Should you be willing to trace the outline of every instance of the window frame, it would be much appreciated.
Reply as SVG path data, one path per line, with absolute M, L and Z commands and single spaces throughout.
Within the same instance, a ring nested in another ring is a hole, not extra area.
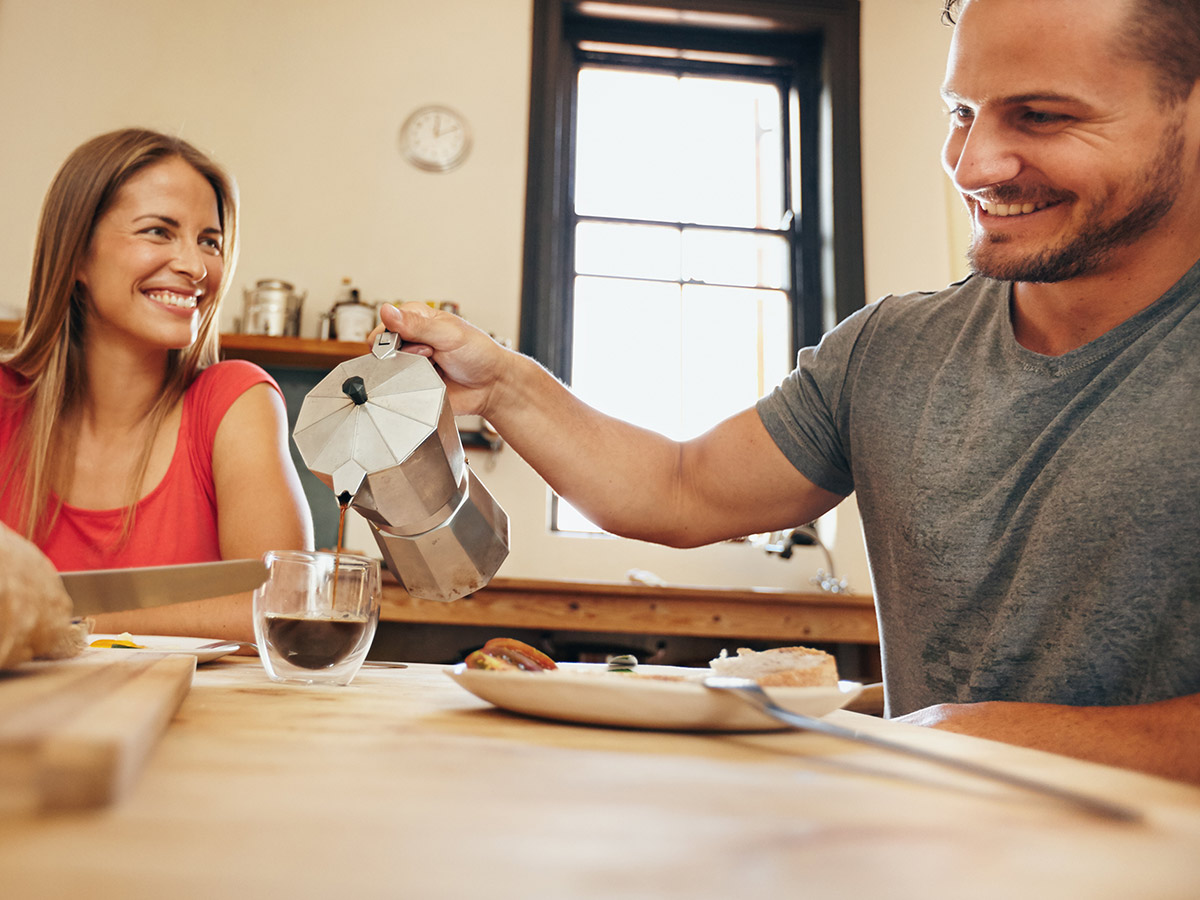
M 582 55 L 575 48 L 580 39 L 614 43 L 641 43 L 736 52 L 785 60 L 795 75 L 792 87 L 800 94 L 800 134 L 813 137 L 801 141 L 799 198 L 801 214 L 793 220 L 793 260 L 792 349 L 817 343 L 824 332 L 865 303 L 862 225 L 859 96 L 859 0 L 652 0 L 610 0 L 601 4 L 578 0 L 534 0 L 525 238 L 519 348 L 566 382 L 571 375 L 571 308 L 574 243 L 572 147 L 576 71 Z M 674 10 L 678 20 L 666 24 L 645 19 Z

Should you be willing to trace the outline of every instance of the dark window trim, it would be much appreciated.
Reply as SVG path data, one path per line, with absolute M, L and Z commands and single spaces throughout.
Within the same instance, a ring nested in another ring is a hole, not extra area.
M 722 12 L 769 22 L 770 33 L 753 42 L 756 54 L 798 58 L 816 35 L 822 47 L 819 77 L 801 85 L 801 130 L 819 134 L 817 165 L 802 159 L 800 229 L 822 235 L 814 250 L 806 254 L 797 240 L 794 339 L 797 345 L 812 345 L 838 321 L 864 305 L 859 92 L 859 0 L 608 0 L 604 8 L 630 7 L 632 21 L 638 8 L 672 9 L 714 14 L 719 22 L 723 45 L 738 19 L 721 19 Z M 574 89 L 562 75 L 575 67 L 573 40 L 585 26 L 597 41 L 606 31 L 604 18 L 585 14 L 588 5 L 569 0 L 533 0 L 533 47 L 523 281 L 519 347 L 563 379 L 569 377 L 569 310 L 554 293 L 567 282 L 571 269 L 571 244 L 565 225 L 571 221 L 571 110 Z M 710 49 L 711 27 L 672 27 L 672 42 L 685 34 L 696 49 Z M 661 27 L 646 23 L 641 30 L 650 39 Z

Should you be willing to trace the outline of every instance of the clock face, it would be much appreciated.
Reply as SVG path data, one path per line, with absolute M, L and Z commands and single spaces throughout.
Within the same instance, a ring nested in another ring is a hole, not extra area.
M 442 106 L 427 106 L 414 111 L 401 127 L 399 140 L 401 152 L 414 165 L 427 171 L 444 172 L 455 168 L 465 160 L 471 145 L 471 137 L 465 119 L 455 111 Z

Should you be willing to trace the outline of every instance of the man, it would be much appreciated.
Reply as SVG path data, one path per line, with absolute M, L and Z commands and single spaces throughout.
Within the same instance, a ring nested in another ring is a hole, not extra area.
M 465 324 L 416 305 L 383 312 L 383 321 L 442 367 L 456 411 L 482 413 L 557 491 L 612 533 L 685 547 L 810 521 L 856 490 L 864 524 L 879 614 L 889 714 L 914 722 L 1200 781 L 1200 474 L 1200 420 L 1195 407 L 1200 374 L 1200 13 L 1191 0 L 969 0 L 947 6 L 959 14 L 943 91 L 952 121 L 943 160 L 974 221 L 972 277 L 937 294 L 886 298 L 849 318 L 800 358 L 798 368 L 776 392 L 692 442 L 676 443 L 590 410 L 530 360 L 504 351 Z

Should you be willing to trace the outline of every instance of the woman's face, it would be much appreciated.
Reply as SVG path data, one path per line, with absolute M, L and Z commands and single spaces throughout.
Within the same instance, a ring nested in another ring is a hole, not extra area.
M 141 170 L 124 184 L 110 207 L 97 223 L 85 259 L 75 278 L 85 289 L 87 306 L 86 331 L 89 345 L 101 339 L 165 349 L 179 349 L 189 346 L 196 338 L 202 308 L 214 302 L 223 271 L 222 234 L 216 194 L 207 180 L 180 157 L 171 157 Z

